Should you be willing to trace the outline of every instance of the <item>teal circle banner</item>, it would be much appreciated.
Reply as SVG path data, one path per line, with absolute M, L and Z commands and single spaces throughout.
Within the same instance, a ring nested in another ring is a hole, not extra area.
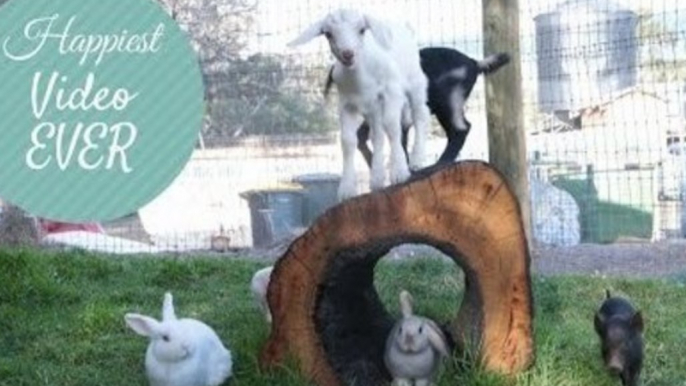
M 33 215 L 66 222 L 103 221 L 119 218 L 135 212 L 162 192 L 180 172 L 188 160 L 196 143 L 203 116 L 203 84 L 198 61 L 187 37 L 157 3 L 152 0 L 11 0 L 0 8 L 0 197 L 21 207 Z

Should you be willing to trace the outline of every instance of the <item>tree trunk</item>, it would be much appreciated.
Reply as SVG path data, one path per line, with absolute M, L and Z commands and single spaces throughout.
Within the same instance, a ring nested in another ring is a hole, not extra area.
M 532 309 L 528 249 L 517 199 L 501 175 L 483 162 L 469 161 L 435 169 L 406 183 L 348 200 L 326 212 L 301 237 L 294 241 L 275 267 L 268 292 L 268 300 L 273 317 L 271 336 L 262 351 L 260 361 L 265 368 L 294 359 L 304 374 L 319 386 L 374 385 L 390 380 L 383 362 L 384 343 L 394 321 L 385 310 L 374 288 L 373 277 L 374 266 L 392 247 L 405 243 L 420 243 L 434 246 L 452 258 L 465 272 L 465 293 L 455 320 L 450 323 L 449 332 L 458 349 L 477 354 L 487 369 L 510 374 L 526 368 L 533 362 Z

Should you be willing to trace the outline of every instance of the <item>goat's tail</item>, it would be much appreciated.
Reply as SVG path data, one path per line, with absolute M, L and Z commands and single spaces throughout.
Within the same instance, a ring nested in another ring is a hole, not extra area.
M 333 85 L 333 71 L 334 67 L 332 66 L 331 66 L 328 73 L 323 92 L 325 99 L 327 99 Z
M 509 63 L 511 59 L 510 55 L 507 53 L 498 53 L 489 56 L 480 61 L 477 61 L 477 66 L 480 72 L 487 75 L 492 73 L 496 71 L 503 66 Z

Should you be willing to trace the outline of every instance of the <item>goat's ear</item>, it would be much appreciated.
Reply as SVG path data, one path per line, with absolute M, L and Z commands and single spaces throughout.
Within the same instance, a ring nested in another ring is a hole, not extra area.
M 320 20 L 309 27 L 304 31 L 295 39 L 287 44 L 288 47 L 292 47 L 300 45 L 306 43 L 322 34 L 323 20 Z
M 380 45 L 386 49 L 390 49 L 391 47 L 393 37 L 390 29 L 382 22 L 368 15 L 364 15 L 365 24 L 366 28 L 370 31 L 375 39 Z

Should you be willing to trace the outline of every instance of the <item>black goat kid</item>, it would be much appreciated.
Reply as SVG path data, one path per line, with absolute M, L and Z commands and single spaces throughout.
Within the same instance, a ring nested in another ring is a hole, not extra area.
M 480 74 L 488 75 L 494 72 L 511 61 L 508 53 L 500 53 L 491 55 L 480 61 L 473 59 L 457 50 L 443 47 L 428 47 L 420 50 L 421 66 L 429 81 L 428 92 L 428 105 L 432 114 L 434 114 L 445 132 L 447 139 L 447 145 L 437 163 L 453 162 L 463 147 L 472 124 L 464 117 L 464 106 Z M 363 155 L 368 165 L 371 165 L 372 153 L 368 145 L 370 130 L 368 123 L 363 122 L 357 131 L 358 141 L 358 149 Z M 403 119 L 402 136 L 402 143 L 407 155 L 407 145 L 408 133 L 411 123 Z M 329 93 L 333 83 L 330 70 L 324 91 L 325 97 Z

